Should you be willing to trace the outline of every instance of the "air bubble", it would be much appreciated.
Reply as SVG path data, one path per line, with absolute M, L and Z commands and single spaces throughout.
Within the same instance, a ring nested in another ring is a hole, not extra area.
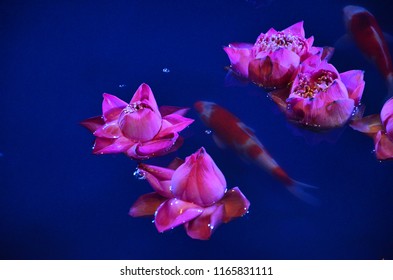
M 124 88 L 128 85 L 124 84 L 119 84 L 118 87 L 120 88 Z
M 209 135 L 213 132 L 211 130 L 205 130 L 205 134 Z
M 170 73 L 170 69 L 168 68 L 163 68 L 162 71 L 164 73 Z
M 139 180 L 145 180 L 146 178 L 146 173 L 138 168 L 136 168 L 135 172 L 133 174 L 134 177 Z

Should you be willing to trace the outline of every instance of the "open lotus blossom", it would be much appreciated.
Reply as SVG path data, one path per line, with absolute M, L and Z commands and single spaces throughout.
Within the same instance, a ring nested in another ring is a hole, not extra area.
M 99 154 L 124 153 L 134 159 L 140 160 L 147 159 L 151 157 L 163 155 L 176 150 L 182 143 L 178 133 L 191 124 L 194 120 L 183 116 L 189 109 L 170 106 L 163 106 L 158 108 L 156 101 L 150 87 L 146 84 L 141 84 L 128 104 L 117 97 L 110 94 L 104 93 L 102 107 L 103 115 L 84 120 L 81 124 L 90 130 L 96 138 L 92 153 Z
M 302 63 L 297 71 L 293 82 L 290 88 L 271 92 L 270 95 L 290 120 L 311 129 L 318 130 L 325 130 L 344 125 L 351 117 L 355 112 L 360 104 L 365 84 L 363 77 L 364 73 L 360 70 L 351 70 L 343 73 L 339 73 L 336 68 L 325 60 L 321 60 L 319 56 L 311 56 Z
M 302 21 L 295 24 L 281 31 L 277 31 L 272 28 L 265 34 L 261 33 L 254 44 L 246 43 L 232 43 L 223 49 L 227 54 L 231 63 L 231 69 L 239 75 L 265 88 L 278 88 L 287 86 L 290 82 L 293 74 L 299 66 L 299 64 L 309 56 L 318 54 L 324 58 L 330 57 L 333 52 L 333 47 L 322 48 L 312 46 L 313 42 L 313 37 L 306 39 Z
M 226 181 L 224 176 L 213 160 L 203 147 L 197 151 L 185 159 L 184 163 L 178 162 L 166 168 L 144 164 L 139 164 L 138 168 L 138 172 L 143 174 L 155 191 L 155 192 L 143 195 L 134 203 L 129 212 L 131 216 L 135 217 L 151 215 L 155 215 L 154 223 L 159 232 L 163 232 L 183 224 L 187 233 L 191 238 L 204 240 L 208 239 L 219 224 L 228 222 L 232 219 L 244 215 L 248 210 L 250 203 L 237 186 L 227 191 L 226 186 Z
M 361 132 L 366 134 L 373 138 L 375 146 L 375 152 L 377 159 L 382 160 L 393 159 L 393 98 L 392 98 L 385 102 L 380 114 L 375 114 L 364 117 L 364 118 L 351 121 L 350 126 L 354 129 Z

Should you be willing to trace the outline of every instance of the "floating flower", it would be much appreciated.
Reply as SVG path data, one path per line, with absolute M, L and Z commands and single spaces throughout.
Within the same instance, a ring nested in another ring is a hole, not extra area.
M 183 224 L 188 234 L 191 238 L 204 240 L 209 239 L 215 228 L 222 223 L 228 223 L 231 219 L 244 215 L 248 210 L 250 203 L 238 188 L 236 187 L 226 191 L 226 182 L 224 176 L 211 157 L 207 153 L 204 148 L 200 148 L 197 152 L 187 157 L 184 163 L 175 165 L 165 168 L 145 164 L 141 164 L 137 167 L 144 175 L 155 191 L 155 192 L 143 195 L 137 200 L 131 208 L 129 214 L 134 217 L 150 215 L 155 214 L 155 224 L 158 231 L 163 232 Z
M 313 47 L 313 37 L 306 39 L 302 21 L 295 24 L 281 31 L 277 31 L 272 28 L 265 34 L 261 33 L 254 44 L 244 43 L 232 43 L 224 49 L 230 59 L 231 65 L 231 69 L 239 75 L 265 88 L 279 88 L 287 86 L 290 82 L 293 74 L 299 66 L 301 62 L 311 55 L 316 54 L 324 57 L 330 57 L 333 52 L 333 48 L 325 48 Z
M 382 160 L 393 159 L 393 98 L 392 98 L 385 102 L 380 114 L 376 114 L 367 116 L 361 119 L 351 121 L 350 126 L 354 129 L 358 131 L 362 132 L 368 135 L 373 138 L 375 146 L 375 152 L 377 159 Z
M 342 126 L 347 122 L 360 104 L 365 84 L 363 77 L 363 71 L 359 70 L 351 70 L 343 73 L 339 73 L 336 68 L 325 60 L 321 60 L 319 56 L 312 56 L 303 62 L 297 71 L 293 82 L 291 88 L 274 91 L 269 94 L 272 98 L 286 114 L 290 120 L 309 128 L 317 130 L 324 130 Z
M 163 155 L 176 150 L 181 144 L 181 139 L 178 133 L 191 124 L 194 120 L 183 117 L 188 109 L 169 106 L 163 106 L 158 108 L 156 101 L 150 87 L 146 84 L 142 84 L 136 91 L 129 104 L 110 94 L 104 93 L 104 98 L 102 106 L 103 116 L 93 117 L 82 122 L 81 124 L 90 130 L 97 137 L 94 144 L 93 153 L 98 154 L 121 153 L 125 153 L 130 157 L 134 159 L 141 160 L 156 156 Z

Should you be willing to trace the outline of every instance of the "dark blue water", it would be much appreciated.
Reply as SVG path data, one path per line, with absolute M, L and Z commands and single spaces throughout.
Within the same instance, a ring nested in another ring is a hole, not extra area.
M 257 36 L 271 27 L 281 30 L 303 19 L 307 37 L 314 35 L 316 46 L 333 45 L 345 32 L 342 16 L 342 7 L 348 4 L 362 5 L 374 13 L 385 32 L 393 34 L 392 5 L 369 1 L 241 1 L 14 1 L 1 1 L 0 90 L 1 97 L 0 178 L 0 258 L 5 259 L 374 259 L 393 259 L 393 162 L 378 162 L 374 157 L 372 140 L 346 127 L 324 138 L 294 130 L 262 90 L 253 85 L 239 86 L 225 86 L 225 67 L 230 63 L 221 47 L 235 41 L 254 42 Z M 132 176 L 137 163 L 122 155 L 95 156 L 90 153 L 94 137 L 78 123 L 89 117 L 101 114 L 102 92 L 108 92 L 128 101 L 142 82 L 150 84 L 159 105 L 191 106 L 197 100 L 213 101 L 229 109 L 251 127 L 273 156 L 292 177 L 319 187 L 315 193 L 321 201 L 320 207 L 311 207 L 295 199 L 270 175 L 254 166 L 239 159 L 235 153 L 218 149 L 193 110 L 187 116 L 197 119 L 183 134 L 186 143 L 177 152 L 147 163 L 164 165 L 176 156 L 185 157 L 204 146 L 226 176 L 228 187 L 239 186 L 251 202 L 250 212 L 244 217 L 220 226 L 209 241 L 191 240 L 182 228 L 159 234 L 149 218 L 132 218 L 128 216 L 128 209 L 140 195 L 152 191 L 146 181 L 138 181 Z M 384 81 L 373 64 L 366 60 L 353 44 L 338 48 L 331 61 L 341 72 L 352 69 L 365 69 L 366 86 L 363 101 L 367 106 L 366 114 L 377 113 L 387 92 Z

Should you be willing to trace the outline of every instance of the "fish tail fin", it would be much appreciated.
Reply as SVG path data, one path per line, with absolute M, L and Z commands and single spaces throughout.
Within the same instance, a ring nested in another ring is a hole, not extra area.
M 315 206 L 319 206 L 320 202 L 317 198 L 308 192 L 309 190 L 318 189 L 317 187 L 307 184 L 297 181 L 293 180 L 292 184 L 287 186 L 288 191 L 289 191 L 296 197 L 310 205 Z

